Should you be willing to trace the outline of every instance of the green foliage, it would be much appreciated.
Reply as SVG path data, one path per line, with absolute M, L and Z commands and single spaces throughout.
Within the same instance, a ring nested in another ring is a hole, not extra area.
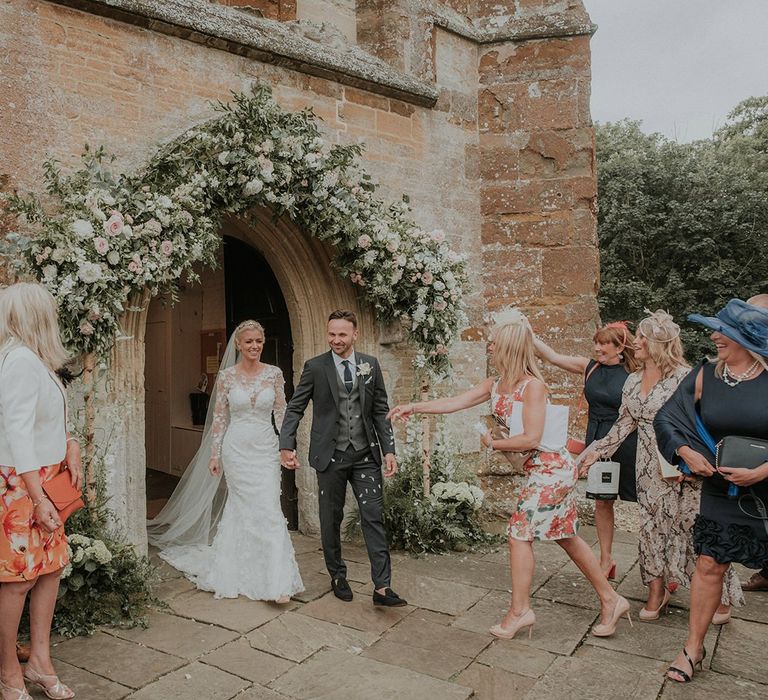
M 108 525 L 109 513 L 104 503 L 82 509 L 68 521 L 66 526 L 70 547 L 73 553 L 71 563 L 63 573 L 53 624 L 55 631 L 67 637 L 90 634 L 100 625 L 127 626 L 146 625 L 145 616 L 147 609 L 158 602 L 150 590 L 158 579 L 157 572 L 146 557 L 138 555 L 132 546 L 124 543 L 119 536 L 111 532 Z
M 731 297 L 745 298 L 768 290 L 768 97 L 746 99 L 729 116 L 729 122 L 710 139 L 687 144 L 674 143 L 657 134 L 643 134 L 638 122 L 625 121 L 597 126 L 597 147 L 599 208 L 598 227 L 601 256 L 601 284 L 599 302 L 603 318 L 639 320 L 647 309 L 667 309 L 682 325 L 684 342 L 690 359 L 696 359 L 712 351 L 706 332 L 684 320 L 689 313 L 715 314 Z
M 434 492 L 428 499 L 423 496 L 422 457 L 419 428 L 409 426 L 408 443 L 397 475 L 388 481 L 385 488 L 384 519 L 391 547 L 415 553 L 436 553 L 454 550 L 462 551 L 493 543 L 498 539 L 484 530 L 481 519 L 482 492 L 476 485 L 475 475 L 457 458 L 458 450 L 448 442 L 441 423 L 436 442 L 430 456 L 431 462 L 430 476 Z

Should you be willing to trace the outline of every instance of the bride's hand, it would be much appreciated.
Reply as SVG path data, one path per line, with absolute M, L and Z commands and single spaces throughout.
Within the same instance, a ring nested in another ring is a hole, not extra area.
M 212 457 L 209 462 L 208 468 L 212 476 L 219 476 L 221 472 L 221 467 L 218 458 Z
M 390 420 L 394 420 L 398 419 L 404 422 L 408 420 L 409 417 L 415 413 L 415 406 L 413 403 L 399 405 L 391 409 L 385 417 Z

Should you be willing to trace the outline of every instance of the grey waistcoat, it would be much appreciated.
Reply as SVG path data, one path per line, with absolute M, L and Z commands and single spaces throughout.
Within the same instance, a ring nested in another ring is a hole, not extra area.
M 361 383 L 358 376 L 351 392 L 347 392 L 346 387 L 337 370 L 336 375 L 339 388 L 339 415 L 337 423 L 337 433 L 336 450 L 345 451 L 351 444 L 355 450 L 362 450 L 368 445 L 368 441 L 363 422 L 359 390 Z

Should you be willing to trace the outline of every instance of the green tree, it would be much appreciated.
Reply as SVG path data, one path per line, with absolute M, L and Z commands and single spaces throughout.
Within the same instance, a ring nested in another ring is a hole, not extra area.
M 597 125 L 598 192 L 599 200 L 598 228 L 601 257 L 601 284 L 599 303 L 604 319 L 627 319 L 636 323 L 644 314 L 644 309 L 666 308 L 680 322 L 689 359 L 697 359 L 712 350 L 706 333 L 686 320 L 688 313 L 714 314 L 731 297 L 745 298 L 768 290 L 768 96 L 751 98 L 739 104 L 729 116 L 727 123 L 710 139 L 682 145 L 657 134 L 643 134 L 639 122 L 627 121 Z

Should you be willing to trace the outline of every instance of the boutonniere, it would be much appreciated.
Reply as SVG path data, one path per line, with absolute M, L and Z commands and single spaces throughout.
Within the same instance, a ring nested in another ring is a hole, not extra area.
M 356 374 L 360 377 L 366 377 L 371 374 L 372 368 L 370 364 L 366 362 L 358 363 Z

